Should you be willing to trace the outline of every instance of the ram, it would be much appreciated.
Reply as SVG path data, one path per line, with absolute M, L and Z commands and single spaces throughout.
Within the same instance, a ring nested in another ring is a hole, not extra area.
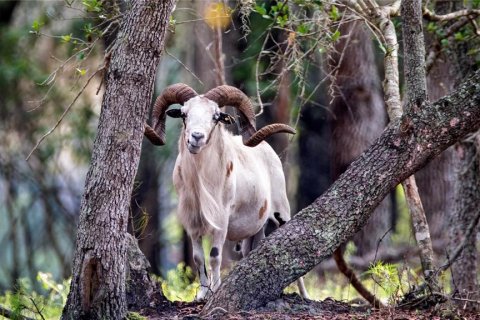
M 264 237 L 263 227 L 268 218 L 278 226 L 290 220 L 290 209 L 286 193 L 285 180 L 280 160 L 271 147 L 263 140 L 272 134 L 279 132 L 295 133 L 294 129 L 284 124 L 271 124 L 256 132 L 255 127 L 255 115 L 250 99 L 237 88 L 229 86 L 219 86 L 200 96 L 193 89 L 184 84 L 176 84 L 166 88 L 156 100 L 152 114 L 152 126 L 145 125 L 145 136 L 154 144 L 162 146 L 165 142 L 165 124 L 166 116 L 183 119 L 183 129 L 179 141 L 179 152 L 173 172 L 173 182 L 178 195 L 178 217 L 191 239 L 194 262 L 199 273 L 201 287 L 197 293 L 197 299 L 202 299 L 221 285 L 220 270 L 223 245 L 226 239 L 237 242 L 242 241 L 242 252 L 244 256 Z M 224 128 L 224 124 L 232 124 L 236 120 L 231 116 L 222 112 L 220 108 L 228 105 L 238 109 L 238 126 L 241 137 L 233 135 Z M 201 238 L 208 235 L 212 238 L 212 247 L 210 253 L 211 278 L 207 276 Z M 302 295 L 307 296 L 303 282 L 300 278 L 299 287 Z M 173 103 L 182 105 L 181 109 L 168 109 Z

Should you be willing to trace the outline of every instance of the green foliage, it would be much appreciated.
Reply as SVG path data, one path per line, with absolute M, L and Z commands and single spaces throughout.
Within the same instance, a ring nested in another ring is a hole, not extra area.
M 84 5 L 86 11 L 89 12 L 95 12 L 97 13 L 102 12 L 102 1 L 100 0 L 82 0 L 82 4 Z
M 32 26 L 32 33 L 37 34 L 40 32 L 41 27 L 45 24 L 42 20 L 38 19 L 37 19 L 33 21 Z
M 44 292 L 38 293 L 32 289 L 32 285 L 28 279 L 19 279 L 14 291 L 8 291 L 2 296 L 0 296 L 0 304 L 11 311 L 18 318 L 25 316 L 34 318 L 38 317 L 46 319 L 59 319 L 67 299 L 70 280 L 66 280 L 61 283 L 55 282 L 51 274 L 47 273 L 39 272 L 37 276 L 37 281 L 41 286 Z
M 161 282 L 162 291 L 167 298 L 172 301 L 193 301 L 199 287 L 199 281 L 194 281 L 195 275 L 192 269 L 183 262 L 182 262 L 177 265 L 176 269 L 170 270 L 167 273 L 166 279 Z
M 62 35 L 61 38 L 62 42 L 67 43 L 69 43 L 70 42 L 72 38 L 72 34 L 71 33 L 67 35 Z
M 365 275 L 370 276 L 373 281 L 383 290 L 390 303 L 395 304 L 407 293 L 413 284 L 411 279 L 416 279 L 416 276 L 412 269 L 399 270 L 397 265 L 385 263 L 378 261 L 371 265 L 368 271 L 365 272 Z
M 337 21 L 340 17 L 340 13 L 338 9 L 335 5 L 332 5 L 331 8 L 329 15 L 332 20 L 333 21 Z
M 336 30 L 330 37 L 333 42 L 335 42 L 339 39 L 341 34 L 339 30 Z

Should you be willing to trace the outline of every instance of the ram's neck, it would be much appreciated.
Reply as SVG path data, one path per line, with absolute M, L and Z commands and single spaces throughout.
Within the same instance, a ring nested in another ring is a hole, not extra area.
M 188 201 L 190 204 L 190 211 L 201 214 L 201 219 L 211 226 L 220 227 L 224 218 L 224 212 L 219 205 L 224 191 L 225 183 L 225 176 L 221 173 L 224 169 L 228 160 L 228 142 L 231 135 L 218 125 L 212 133 L 207 146 L 198 154 L 191 154 L 186 146 L 185 140 L 183 131 L 180 141 L 180 145 L 181 159 L 178 170 L 181 172 L 182 190 L 184 197 L 184 205 Z

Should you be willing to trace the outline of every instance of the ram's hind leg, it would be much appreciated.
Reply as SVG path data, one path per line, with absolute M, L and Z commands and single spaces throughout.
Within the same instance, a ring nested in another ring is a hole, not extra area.
M 191 239 L 192 243 L 193 259 L 200 278 L 200 287 L 198 293 L 197 291 L 196 300 L 201 300 L 205 299 L 210 290 L 210 283 L 207 274 L 204 255 L 202 244 L 202 239 L 203 238 L 199 237 L 195 239 Z
M 243 239 L 241 248 L 242 252 L 242 256 L 245 257 L 247 256 L 249 252 L 256 248 L 261 240 L 265 238 L 265 226 L 263 226 L 255 235 L 244 240 Z

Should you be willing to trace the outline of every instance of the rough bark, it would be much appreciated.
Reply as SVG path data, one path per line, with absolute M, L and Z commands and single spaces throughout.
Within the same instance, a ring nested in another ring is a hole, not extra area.
M 423 103 L 428 101 L 426 81 L 425 47 L 423 31 L 422 8 L 421 1 L 413 0 L 404 0 L 401 7 L 402 17 L 402 29 L 404 45 L 404 70 L 406 74 L 405 78 L 406 92 L 406 101 L 408 101 L 405 112 L 410 112 L 409 108 L 420 108 Z
M 288 223 L 265 239 L 249 256 L 238 263 L 224 281 L 219 289 L 207 303 L 202 312 L 206 314 L 218 306 L 230 311 L 246 309 L 252 309 L 280 296 L 284 288 L 331 255 L 336 248 L 361 228 L 384 197 L 399 183 L 404 180 L 449 146 L 480 127 L 480 71 L 478 71 L 451 95 L 441 99 L 433 104 L 426 104 L 418 111 L 405 113 L 401 120 L 390 124 L 379 139 L 355 161 L 350 166 L 340 178 L 320 197 L 312 204 L 301 211 Z M 414 110 L 414 106 L 407 106 L 407 110 Z
M 103 98 L 98 130 L 95 142 L 90 168 L 86 178 L 85 189 L 81 204 L 70 292 L 62 315 L 62 319 L 125 319 L 127 308 L 125 293 L 127 243 L 126 238 L 128 211 L 134 178 L 138 167 L 144 127 L 152 97 L 156 68 L 158 64 L 170 15 L 173 7 L 173 0 L 164 2 L 150 1 L 133 1 L 131 10 L 126 12 L 105 79 L 106 91 Z
M 138 311 L 146 307 L 155 307 L 157 302 L 168 303 L 167 300 L 163 295 L 160 287 L 159 282 L 152 280 L 148 271 L 150 265 L 144 254 L 140 249 L 137 239 L 130 234 L 126 234 L 127 244 L 127 260 L 126 295 L 128 310 Z
M 480 136 L 478 135 L 469 141 L 463 141 L 455 145 L 456 157 L 456 167 L 457 169 L 455 183 L 455 211 L 449 220 L 449 227 L 450 248 L 454 248 L 463 242 L 468 226 L 473 217 L 479 215 L 480 191 L 480 160 L 478 155 L 480 142 Z M 478 300 L 480 297 L 479 284 L 477 278 L 477 272 L 478 268 L 476 242 L 477 227 L 472 237 L 466 240 L 465 246 L 457 261 L 453 263 L 451 269 L 453 290 L 458 291 L 459 298 L 474 300 Z M 471 310 L 479 310 L 479 304 L 460 301 L 459 304 Z

